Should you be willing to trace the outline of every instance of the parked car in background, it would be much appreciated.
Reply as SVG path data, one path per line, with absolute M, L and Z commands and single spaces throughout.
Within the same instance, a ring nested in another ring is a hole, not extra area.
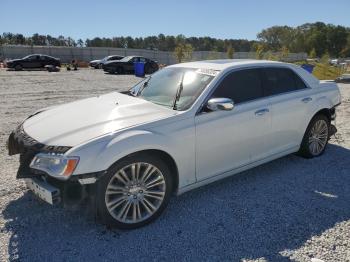
M 350 74 L 344 74 L 339 77 L 335 79 L 335 82 L 340 83 L 350 83 Z
M 335 66 L 339 64 L 339 59 L 330 59 L 329 62 L 331 65 Z
M 31 69 L 35 69 L 44 68 L 48 65 L 60 67 L 61 65 L 60 59 L 46 55 L 40 54 L 33 54 L 25 57 L 21 59 L 17 59 L 9 60 L 6 62 L 7 68 L 16 69 L 14 70 Z
M 49 204 L 73 203 L 89 196 L 101 222 L 123 228 L 135 228 L 151 222 L 161 214 L 173 194 L 179 194 L 292 153 L 297 153 L 306 158 L 320 157 L 325 150 L 329 139 L 337 130 L 331 123 L 336 117 L 335 109 L 340 103 L 340 93 L 336 83 L 318 80 L 302 68 L 292 64 L 268 61 L 244 60 L 214 60 L 179 64 L 164 68 L 144 79 L 124 94 L 115 92 L 37 111 L 32 114 L 11 133 L 8 142 L 9 155 L 20 154 L 20 165 L 16 178 L 26 178 L 28 187 Z
M 151 74 L 155 72 L 159 69 L 158 63 L 157 62 L 147 58 L 139 56 L 127 56 L 120 60 L 116 61 L 109 61 L 104 63 L 102 67 L 105 72 L 112 73 L 124 74 L 125 73 L 134 73 L 134 63 L 138 62 L 142 62 L 146 65 L 144 65 L 144 69 L 146 74 Z
M 111 56 L 104 57 L 103 59 L 98 60 L 94 60 L 90 61 L 89 65 L 91 66 L 89 67 L 92 67 L 96 69 L 102 69 L 102 66 L 105 62 L 110 61 L 120 60 L 124 58 L 124 56 L 115 55 L 111 55 Z

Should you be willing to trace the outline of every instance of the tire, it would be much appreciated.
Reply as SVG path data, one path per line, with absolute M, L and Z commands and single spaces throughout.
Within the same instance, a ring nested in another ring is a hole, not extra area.
M 15 66 L 15 71 L 19 71 L 23 70 L 23 69 L 22 65 L 19 64 Z
M 95 69 L 103 69 L 103 64 L 99 64 L 98 66 L 99 67 Z
M 157 71 L 157 68 L 153 66 L 150 64 L 146 64 L 145 67 L 145 74 L 152 74 Z
M 330 120 L 326 116 L 322 114 L 318 114 L 313 117 L 308 126 L 304 135 L 298 154 L 299 155 L 305 158 L 312 158 L 316 157 L 321 156 L 324 152 L 328 143 L 329 137 L 330 124 Z
M 158 217 L 166 207 L 169 201 L 173 188 L 173 182 L 171 174 L 167 165 L 159 158 L 145 154 L 136 154 L 119 161 L 110 168 L 105 176 L 98 181 L 96 198 L 97 208 L 97 215 L 100 221 L 104 224 L 111 227 L 117 227 L 121 229 L 131 229 L 140 227 L 150 223 Z M 138 179 L 133 179 L 137 175 Z M 134 175 L 131 173 L 134 169 Z M 148 188 L 145 187 L 148 183 Z
M 118 74 L 123 74 L 124 72 L 124 68 L 122 67 L 117 67 L 117 69 L 116 69 Z
M 100 66 L 96 65 L 95 64 L 94 69 L 99 69 L 99 67 Z
M 147 63 L 146 62 L 144 69 L 145 74 L 152 74 L 153 73 L 152 70 L 151 66 Z

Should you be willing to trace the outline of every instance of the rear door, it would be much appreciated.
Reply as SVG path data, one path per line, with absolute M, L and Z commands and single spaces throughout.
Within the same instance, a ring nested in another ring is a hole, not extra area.
M 46 65 L 50 65 L 52 64 L 49 57 L 47 56 L 41 55 L 40 58 L 40 66 L 43 67 Z
M 268 100 L 263 97 L 263 92 L 261 74 L 260 69 L 243 69 L 245 70 L 235 71 L 226 75 L 209 98 L 229 98 L 233 100 L 235 105 L 232 111 L 209 111 L 204 109 L 195 116 L 196 134 L 196 172 L 198 181 L 209 178 L 240 167 L 262 158 L 266 157 L 266 136 L 271 124 L 271 119 Z
M 127 64 L 126 62 L 125 68 L 126 66 L 126 71 L 132 72 L 133 70 L 134 72 L 134 63 L 139 62 L 139 59 L 141 58 L 137 57 L 133 57 Z
M 297 149 L 301 142 L 306 126 L 305 120 L 308 113 L 308 109 L 314 98 L 312 94 L 312 90 L 306 84 L 292 69 L 279 67 L 270 67 L 264 69 L 264 92 L 267 97 L 268 95 L 271 105 L 271 114 L 272 126 L 267 139 L 270 145 L 269 149 L 269 154 L 275 154 L 290 150 L 294 148 Z

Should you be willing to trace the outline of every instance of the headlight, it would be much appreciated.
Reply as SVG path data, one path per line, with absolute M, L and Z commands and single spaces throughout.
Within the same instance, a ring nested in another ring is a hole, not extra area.
M 30 165 L 31 168 L 45 172 L 49 175 L 61 179 L 66 179 L 72 174 L 76 167 L 79 161 L 79 157 L 69 157 L 62 155 L 50 154 L 40 153 L 35 156 Z

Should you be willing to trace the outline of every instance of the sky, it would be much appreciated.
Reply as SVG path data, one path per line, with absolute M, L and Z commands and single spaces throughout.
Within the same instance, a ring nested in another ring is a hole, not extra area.
M 70 36 L 76 39 L 92 38 L 97 36 L 102 37 L 124 36 L 141 37 L 155 35 L 162 33 L 166 35 L 207 36 L 224 39 L 229 38 L 255 40 L 256 36 L 262 29 L 277 25 L 297 26 L 304 23 L 317 21 L 350 27 L 350 0 L 254 0 L 147 0 L 126 0 L 122 1 L 116 0 L 32 0 L 1 0 L 0 7 L 0 34 L 4 32 L 21 33 L 28 37 L 34 33 L 49 34 L 56 37 L 59 35 Z

